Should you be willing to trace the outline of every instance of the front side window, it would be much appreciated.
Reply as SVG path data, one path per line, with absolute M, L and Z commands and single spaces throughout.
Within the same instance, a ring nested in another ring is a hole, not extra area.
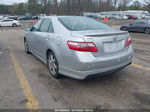
M 75 17 L 71 16 L 73 17 L 61 17 L 57 19 L 69 30 L 72 31 L 78 31 L 91 30 L 106 29 L 110 29 L 110 27 L 96 20 L 86 17 Z
M 40 28 L 40 31 L 43 32 L 48 32 L 48 30 L 50 26 L 52 23 L 51 19 L 48 18 L 44 19 L 44 20 Z

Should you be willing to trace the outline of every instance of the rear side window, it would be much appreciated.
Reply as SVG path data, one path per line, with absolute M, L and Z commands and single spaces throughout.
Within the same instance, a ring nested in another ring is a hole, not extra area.
M 134 25 L 138 24 L 142 24 L 141 23 L 140 21 L 136 21 L 131 23 Z
M 48 30 L 50 26 L 52 23 L 51 19 L 48 18 L 44 19 L 44 20 L 40 28 L 40 31 L 43 32 L 48 32 Z
M 141 21 L 141 24 L 148 24 L 148 22 L 146 21 Z

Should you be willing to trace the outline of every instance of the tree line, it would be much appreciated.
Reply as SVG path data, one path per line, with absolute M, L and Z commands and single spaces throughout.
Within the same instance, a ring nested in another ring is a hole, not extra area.
M 28 0 L 28 3 L 24 3 L 14 4 L 10 6 L 4 5 L 0 5 L 0 14 L 6 14 L 19 15 L 23 15 L 27 13 L 29 13 L 33 15 L 41 14 L 45 14 L 50 15 L 50 14 L 63 15 L 82 15 L 84 11 L 85 12 L 92 12 L 111 11 L 118 11 L 122 10 L 122 11 L 130 9 L 135 10 L 145 10 L 150 11 L 150 0 L 145 0 L 145 4 L 141 4 L 140 2 L 136 1 L 131 5 L 129 4 L 133 1 L 131 0 Z

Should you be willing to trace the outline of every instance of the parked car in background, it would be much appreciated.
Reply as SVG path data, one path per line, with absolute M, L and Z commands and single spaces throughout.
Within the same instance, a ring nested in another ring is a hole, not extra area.
M 102 19 L 107 18 L 105 17 L 109 18 L 109 15 L 107 14 L 101 14 L 98 16 Z
M 24 41 L 25 49 L 26 53 L 32 53 L 46 64 L 47 64 L 51 75 L 55 78 L 58 78 L 62 75 L 78 79 L 84 79 L 88 77 L 95 76 L 99 76 L 110 73 L 118 71 L 129 65 L 132 61 L 133 51 L 131 39 L 130 35 L 126 32 L 113 29 L 110 27 L 96 20 L 87 17 L 73 16 L 55 16 L 51 17 L 46 17 L 42 18 L 31 28 L 27 28 L 24 37 Z
M 33 15 L 32 20 L 38 20 L 39 18 L 39 16 L 34 16 Z
M 113 15 L 113 18 L 111 19 L 117 19 L 120 20 L 118 19 L 122 20 L 120 19 L 127 20 L 128 18 L 129 17 L 125 16 Z
M 23 16 L 19 18 L 17 19 L 19 20 L 31 20 L 32 18 L 27 16 Z
M 47 16 L 46 14 L 39 14 L 38 17 L 41 18 Z
M 8 19 L 11 19 L 16 20 L 20 17 L 16 16 L 9 16 Z
M 139 19 L 135 16 L 131 15 L 125 15 L 129 18 L 127 19 Z
M 1 20 L 0 23 L 0 27 L 5 26 L 10 26 L 15 27 L 20 26 L 20 23 L 18 21 L 11 19 L 3 19 L 5 20 Z
M 127 20 L 129 18 L 126 16 L 122 16 L 123 21 L 124 20 Z
M 4 17 L 0 15 L 0 20 L 4 19 Z
M 150 15 L 143 15 L 142 19 L 150 19 Z
M 130 24 L 126 24 L 122 25 L 120 29 L 126 31 L 130 31 L 139 32 L 143 32 L 147 34 L 150 34 L 150 20 L 139 20 L 137 21 L 131 22 Z
M 88 15 L 85 17 L 94 18 L 94 16 L 92 15 Z

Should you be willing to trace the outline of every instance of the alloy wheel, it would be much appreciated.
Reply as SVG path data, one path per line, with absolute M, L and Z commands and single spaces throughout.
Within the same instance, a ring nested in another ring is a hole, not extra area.
M 123 31 L 127 31 L 127 28 L 125 27 L 122 28 Z
M 51 75 L 55 78 L 59 78 L 60 76 L 58 73 L 59 69 L 57 60 L 53 52 L 49 52 L 48 55 L 48 68 Z
M 17 27 L 17 24 L 14 23 L 12 26 L 15 27 Z
M 146 34 L 150 34 L 150 28 L 146 28 L 145 31 Z
M 24 42 L 25 51 L 28 55 L 30 53 L 29 50 L 28 44 L 26 40 Z

